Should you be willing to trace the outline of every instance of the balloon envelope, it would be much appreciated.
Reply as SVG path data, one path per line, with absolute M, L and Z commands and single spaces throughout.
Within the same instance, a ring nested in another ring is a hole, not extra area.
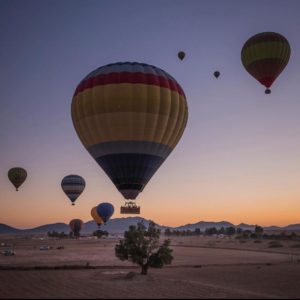
M 81 230 L 83 225 L 83 221 L 79 219 L 75 219 L 71 220 L 69 224 L 71 231 L 75 233 L 79 233 Z
M 215 78 L 218 78 L 220 76 L 220 72 L 219 71 L 215 71 L 214 74 Z
M 248 39 L 244 45 L 241 52 L 241 59 L 244 66 L 247 71 L 257 80 L 268 89 L 266 91 L 270 91 L 269 89 L 275 80 L 285 68 L 289 60 L 291 51 L 290 46 L 288 41 L 285 37 L 280 34 L 272 32 L 264 32 L 255 35 Z
M 178 57 L 181 61 L 182 60 L 185 58 L 185 52 L 181 51 L 178 53 Z
M 61 183 L 61 187 L 72 203 L 74 206 L 74 203 L 79 196 L 83 191 L 85 187 L 85 181 L 81 176 L 77 175 L 69 175 L 64 177 Z
M 97 213 L 101 218 L 104 222 L 105 223 L 110 219 L 114 212 L 114 208 L 112 204 L 108 203 L 102 203 L 97 206 Z
M 183 90 L 173 77 L 157 67 L 145 64 L 125 62 L 106 65 L 95 70 L 84 78 L 75 91 L 72 102 L 72 118 L 75 129 L 84 146 L 105 172 L 125 199 L 135 199 L 178 143 L 185 129 L 188 117 L 188 109 L 186 100 Z
M 26 179 L 27 177 L 27 173 L 25 169 L 18 167 L 17 167 L 10 169 L 8 172 L 8 177 L 9 179 L 15 187 L 18 192 L 18 189 L 23 183 Z
M 94 220 L 97 224 L 99 226 L 104 223 L 103 219 L 98 215 L 97 211 L 97 207 L 93 207 L 91 211 L 91 215 Z

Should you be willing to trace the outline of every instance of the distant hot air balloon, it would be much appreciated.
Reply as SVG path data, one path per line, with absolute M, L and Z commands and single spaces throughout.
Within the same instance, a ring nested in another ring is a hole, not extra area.
M 109 219 L 110 219 L 114 212 L 114 208 L 112 204 L 108 203 L 101 203 L 96 207 L 97 213 L 101 218 L 104 222 L 105 225 Z
M 179 52 L 178 53 L 178 57 L 181 61 L 182 60 L 185 58 L 185 52 L 181 51 Z
M 97 211 L 97 207 L 93 207 L 91 211 L 91 215 L 96 223 L 97 223 L 98 227 L 100 227 L 103 223 L 104 225 L 104 222 L 102 218 L 98 215 Z
M 106 65 L 95 70 L 84 78 L 75 91 L 72 102 L 72 118 L 75 129 L 82 143 L 88 151 L 110 178 L 124 198 L 134 200 L 144 188 L 148 182 L 178 143 L 185 129 L 188 117 L 188 109 L 186 100 L 183 90 L 173 77 L 164 71 L 154 66 L 140 63 L 125 62 Z
M 215 71 L 214 74 L 215 78 L 218 78 L 220 76 L 220 72 L 219 71 Z
M 75 219 L 71 220 L 69 224 L 70 228 L 76 238 L 77 237 L 80 235 L 80 232 L 83 226 L 83 221 L 79 219 Z
M 257 80 L 266 87 L 266 95 L 271 93 L 270 87 L 286 66 L 289 60 L 291 49 L 288 40 L 280 34 L 272 32 L 264 32 L 255 35 L 248 39 L 244 45 L 241 52 L 241 60 L 246 70 Z
M 15 187 L 16 189 L 17 192 L 18 190 L 18 189 L 23 183 L 26 179 L 27 177 L 27 173 L 25 169 L 18 167 L 17 167 L 10 169 L 8 172 L 8 177 L 9 179 Z
M 72 205 L 75 205 L 75 203 L 74 203 L 79 196 L 83 191 L 85 187 L 85 181 L 81 176 L 75 175 L 69 175 L 64 177 L 61 183 L 61 187 L 72 203 Z

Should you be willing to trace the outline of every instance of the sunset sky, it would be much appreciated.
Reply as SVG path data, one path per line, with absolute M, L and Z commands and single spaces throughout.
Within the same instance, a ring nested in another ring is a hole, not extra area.
M 73 93 L 77 85 L 90 71 L 109 63 L 128 61 L 141 62 L 157 66 L 172 75 L 185 91 L 189 108 L 189 117 L 186 129 L 178 145 L 138 197 L 137 202 L 141 207 L 141 216 L 164 225 L 174 226 L 201 221 L 229 221 L 235 224 L 286 225 L 300 222 L 300 1 L 285 0 L 229 1 L 172 0 L 102 1 L 57 0 L 29 1 L 1 0 L 0 5 L 0 202 L 0 222 L 19 228 L 29 228 L 48 223 L 68 222 L 73 218 L 80 218 L 84 221 L 91 220 L 90 209 L 102 202 L 111 202 L 115 207 L 114 218 L 124 216 L 119 213 L 124 198 L 82 145 L 73 127 L 70 110 Z M 241 63 L 240 55 L 243 44 L 252 35 L 266 31 L 279 32 L 288 39 L 291 46 L 291 58 L 286 68 L 273 85 L 271 95 L 264 95 L 264 87 L 248 74 Z M 86 179 L 86 188 L 73 207 L 60 186 L 62 178 L 70 174 L 78 174 Z M 7 177 L 7 171 L 14 166 L 24 167 L 28 172 L 28 178 L 17 193 Z M 176 53 L 181 50 L 186 52 L 185 60 L 179 61 Z M 213 76 L 215 69 L 222 74 L 217 81 Z

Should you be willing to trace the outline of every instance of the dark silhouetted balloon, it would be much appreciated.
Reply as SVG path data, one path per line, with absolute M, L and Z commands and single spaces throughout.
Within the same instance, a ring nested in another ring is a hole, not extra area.
M 72 118 L 75 129 L 81 141 L 90 154 L 102 168 L 125 199 L 135 199 L 172 151 L 179 141 L 185 129 L 188 117 L 188 109 L 184 91 L 172 76 L 157 67 L 140 63 L 125 62 L 106 65 L 95 70 L 84 78 L 75 91 L 72 102 Z
M 182 60 L 185 58 L 185 52 L 181 51 L 178 53 L 178 57 L 181 61 Z
M 79 236 L 81 230 L 83 226 L 83 221 L 79 219 L 74 219 L 70 221 L 69 225 L 71 230 L 74 234 L 74 236 Z
M 218 78 L 220 76 L 220 72 L 219 71 L 215 71 L 214 74 L 215 78 Z
M 61 183 L 61 187 L 72 203 L 72 205 L 75 205 L 75 203 L 74 203 L 79 196 L 83 191 L 85 187 L 85 181 L 81 176 L 77 175 L 69 175 L 64 177 Z
M 288 40 L 280 34 L 272 32 L 264 32 L 255 35 L 248 39 L 244 45 L 241 52 L 241 60 L 246 70 L 257 80 L 266 87 L 266 95 L 271 93 L 270 87 L 286 66 L 289 60 L 291 51 Z
M 18 190 L 18 188 L 23 184 L 27 177 L 27 173 L 25 169 L 18 167 L 14 167 L 8 171 L 8 177 L 9 179 L 16 189 L 17 192 Z
M 101 218 L 104 222 L 106 225 L 106 222 L 110 219 L 114 212 L 114 208 L 112 204 L 108 203 L 102 203 L 97 206 L 97 213 Z

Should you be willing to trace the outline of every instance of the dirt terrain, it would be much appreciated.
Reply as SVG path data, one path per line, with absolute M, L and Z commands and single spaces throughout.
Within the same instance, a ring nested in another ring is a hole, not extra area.
M 174 259 L 172 264 L 162 269 L 150 269 L 148 276 L 139 275 L 140 270 L 130 263 L 119 261 L 114 255 L 114 247 L 119 238 L 97 240 L 88 238 L 84 238 L 77 240 L 57 240 L 17 237 L 10 237 L 0 236 L 0 244 L 14 244 L 15 256 L 7 256 L 0 255 L 0 298 L 300 298 L 300 248 L 297 242 L 280 242 L 281 247 L 275 248 L 270 248 L 269 241 L 256 242 L 252 240 L 241 242 L 232 238 L 200 237 L 180 237 L 171 239 Z M 42 245 L 48 245 L 53 248 L 49 250 L 39 250 Z M 58 250 L 58 246 L 64 246 L 63 250 Z M 2 246 L 0 250 L 7 248 Z

